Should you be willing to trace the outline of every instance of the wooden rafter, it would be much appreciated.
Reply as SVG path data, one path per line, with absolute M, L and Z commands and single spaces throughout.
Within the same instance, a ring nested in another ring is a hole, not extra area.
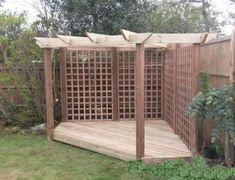
M 131 43 L 135 43 L 154 44 L 159 44 L 178 43 L 183 43 L 192 44 L 203 43 L 207 42 L 207 41 L 215 38 L 216 36 L 216 34 L 201 33 L 184 33 L 178 34 L 180 33 L 174 34 L 169 34 L 171 33 L 166 34 L 146 33 L 135 33 L 127 30 L 123 30 L 123 28 L 121 31 L 124 38 L 130 42 Z
M 130 31 L 122 29 L 121 32 L 123 36 L 123 38 L 130 42 L 135 43 L 143 43 L 152 36 L 152 33 L 137 33 Z M 154 44 L 156 43 L 151 43 Z
M 64 42 L 58 38 L 54 38 L 42 37 L 35 37 L 36 41 L 36 43 L 40 46 L 38 47 L 45 48 L 54 48 L 67 47 L 68 45 Z
M 71 47 L 80 46 L 94 46 L 95 44 L 95 43 L 91 41 L 88 37 L 81 37 L 75 36 L 71 36 L 57 35 L 57 37 L 67 44 L 67 45 Z
M 133 35 L 137 35 L 137 33 L 130 31 L 122 29 L 121 28 L 121 33 L 123 36 L 125 40 L 130 41 L 130 36 Z
M 122 35 L 107 35 L 92 33 L 86 33 L 86 34 L 91 41 L 97 44 L 106 45 L 126 45 L 130 44 L 129 42 L 124 39 Z
M 145 33 L 137 33 L 130 31 L 122 29 L 121 31 L 122 35 L 108 35 L 92 33 L 87 33 L 87 37 L 70 36 L 58 35 L 57 38 L 35 37 L 37 44 L 42 48 L 53 48 L 76 47 L 118 47 L 123 48 L 121 47 L 135 48 L 135 43 L 141 43 L 145 45 L 145 48 L 167 48 L 168 44 L 180 43 L 195 44 L 205 43 L 211 40 L 216 38 L 216 34 L 201 33 L 181 34 L 167 34 Z

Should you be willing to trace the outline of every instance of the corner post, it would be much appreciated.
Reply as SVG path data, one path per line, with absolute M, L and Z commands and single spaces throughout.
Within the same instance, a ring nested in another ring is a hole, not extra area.
M 52 49 L 50 48 L 45 48 L 44 51 L 44 64 L 45 82 L 46 102 L 46 121 L 47 135 L 47 139 L 50 140 L 48 141 L 53 140 L 54 118 L 54 114 L 53 99 L 52 74 Z
M 144 44 L 142 43 L 138 44 L 136 44 L 135 73 L 135 81 L 136 85 L 135 90 L 135 109 L 136 129 L 136 159 L 140 159 L 144 157 L 145 143 L 145 133 L 144 110 L 144 64 L 145 66 L 144 57 Z

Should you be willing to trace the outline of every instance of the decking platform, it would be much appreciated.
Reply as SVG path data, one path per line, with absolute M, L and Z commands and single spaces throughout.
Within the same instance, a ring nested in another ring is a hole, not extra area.
M 54 133 L 54 140 L 60 141 L 66 143 L 86 149 L 96 152 L 115 157 L 116 158 L 124 160 L 136 160 L 136 142 L 135 121 L 94 121 L 92 122 L 62 122 L 55 128 Z M 160 160 L 180 158 L 187 158 L 192 157 L 192 153 L 174 132 L 166 122 L 162 120 L 145 120 L 145 157 Z

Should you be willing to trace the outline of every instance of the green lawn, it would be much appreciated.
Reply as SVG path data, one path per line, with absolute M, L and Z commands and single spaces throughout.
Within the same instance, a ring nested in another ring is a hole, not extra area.
M 88 180 L 92 179 L 101 180 L 114 180 L 118 179 L 129 180 L 147 179 L 174 180 L 212 179 L 214 180 L 231 179 L 235 179 L 235 169 L 222 166 L 215 166 L 211 169 L 206 165 L 205 160 L 201 157 L 196 158 L 190 163 L 183 160 L 169 161 L 154 165 L 147 165 L 141 162 L 137 161 L 129 163 L 106 156 L 85 150 L 58 142 L 54 142 L 48 143 L 45 136 L 27 135 L 12 134 L 10 135 L 4 135 L 0 133 L 0 180 L 8 180 L 17 179 L 21 180 L 26 179 L 32 179 L 39 180 L 43 179 L 48 180 L 54 179 L 59 180 Z
M 37 179 L 35 180 L 44 179 L 48 180 L 53 179 L 59 180 L 60 179 L 66 180 L 73 179 L 71 180 L 77 179 L 81 180 L 86 179 L 121 179 L 125 180 L 144 179 L 151 179 L 142 173 L 132 173 L 127 170 L 126 165 L 127 163 L 113 158 L 92 152 L 68 145 L 57 142 L 47 143 L 45 136 L 27 135 L 6 135 L 0 134 L 0 179 Z

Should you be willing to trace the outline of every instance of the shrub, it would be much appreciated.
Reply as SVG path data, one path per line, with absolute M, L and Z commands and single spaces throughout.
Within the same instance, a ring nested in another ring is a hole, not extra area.
M 219 145 L 222 144 L 224 149 L 225 158 L 227 165 L 232 165 L 234 158 L 233 145 L 230 141 L 234 139 L 235 125 L 234 106 L 235 98 L 234 100 L 235 94 L 235 90 L 234 85 L 229 85 L 224 87 L 218 88 L 209 88 L 208 82 L 208 78 L 206 74 L 201 74 L 201 89 L 199 93 L 195 97 L 190 105 L 187 110 L 187 113 L 197 119 L 199 124 L 199 130 L 203 130 L 203 122 L 207 120 L 214 120 L 215 127 L 212 131 L 211 135 L 215 144 Z M 199 137 L 202 138 L 204 132 L 200 132 L 201 136 Z

